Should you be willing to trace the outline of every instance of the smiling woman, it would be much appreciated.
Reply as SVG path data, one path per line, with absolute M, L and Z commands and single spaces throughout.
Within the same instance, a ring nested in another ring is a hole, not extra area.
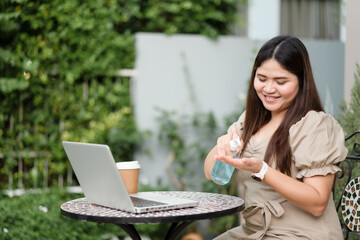
M 217 144 L 210 152 L 206 158 L 204 165 L 205 176 L 209 179 L 215 161 L 223 161 L 239 170 L 239 178 L 245 187 L 245 209 L 242 213 L 245 220 L 244 224 L 228 231 L 215 239 L 223 239 L 342 239 L 342 234 L 331 192 L 335 173 L 341 170 L 335 165 L 346 158 L 347 150 L 344 145 L 344 137 L 343 130 L 333 117 L 324 112 L 315 83 L 307 50 L 301 41 L 295 37 L 285 36 L 279 36 L 268 41 L 260 50 L 255 60 L 250 81 L 245 112 L 240 116 L 239 120 L 230 126 L 227 134 L 218 138 Z M 232 137 L 240 136 L 243 143 L 241 147 L 241 159 L 232 158 L 229 143 Z

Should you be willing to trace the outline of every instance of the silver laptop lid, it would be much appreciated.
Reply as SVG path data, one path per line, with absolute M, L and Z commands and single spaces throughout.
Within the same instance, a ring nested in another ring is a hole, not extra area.
M 76 176 L 83 190 L 85 196 L 89 202 L 105 206 L 119 209 L 131 212 L 135 211 L 134 207 L 121 177 L 117 170 L 110 148 L 106 145 L 63 141 L 62 143 Z

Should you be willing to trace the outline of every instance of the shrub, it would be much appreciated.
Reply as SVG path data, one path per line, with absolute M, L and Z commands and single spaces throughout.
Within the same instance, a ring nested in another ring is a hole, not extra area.
M 144 135 L 136 130 L 129 90 L 129 79 L 118 79 L 117 72 L 121 69 L 134 67 L 135 54 L 133 34 L 137 32 L 194 33 L 215 37 L 220 34 L 227 34 L 236 20 L 238 3 L 247 1 L 233 0 L 222 1 L 214 0 L 188 1 L 176 0 L 171 2 L 155 0 L 148 1 L 100 0 L 56 0 L 52 1 L 30 0 L 2 0 L 0 6 L 0 151 L 5 161 L 0 162 L 0 183 L 6 182 L 10 175 L 10 183 L 23 178 L 25 187 L 32 186 L 36 180 L 41 187 L 46 180 L 43 176 L 48 170 L 50 177 L 49 185 L 59 182 L 69 167 L 61 145 L 61 140 L 67 140 L 106 143 L 110 145 L 117 160 L 130 160 L 135 149 Z M 21 169 L 24 164 L 24 170 L 12 175 L 16 168 Z
M 346 135 L 347 136 L 356 131 L 360 131 L 360 67 L 357 63 L 356 67 L 356 71 L 354 74 L 354 84 L 351 91 L 351 96 L 350 101 L 347 105 L 344 101 L 341 107 L 342 111 L 342 113 L 339 117 L 339 122 L 342 127 L 343 128 Z
M 24 195 L 19 197 L 12 197 L 14 198 L 4 197 L 0 202 L 0 239 L 7 240 L 18 239 L 25 240 L 29 239 L 46 240 L 50 239 L 65 240 L 77 239 L 86 240 L 111 239 L 115 236 L 120 239 L 124 239 L 128 234 L 123 231 L 120 227 L 110 224 L 80 221 L 62 216 L 60 210 L 60 205 L 67 201 L 78 198 L 83 197 L 83 195 L 69 193 L 61 189 L 53 188 L 47 191 L 37 194 Z M 146 236 L 154 240 L 159 240 L 163 239 L 170 224 L 142 224 L 135 226 L 141 235 Z

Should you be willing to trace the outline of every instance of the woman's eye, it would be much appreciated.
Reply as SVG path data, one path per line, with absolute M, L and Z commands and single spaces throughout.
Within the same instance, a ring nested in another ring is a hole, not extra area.
M 277 83 L 278 85 L 282 85 L 285 84 L 285 81 L 278 81 Z
M 262 79 L 258 78 L 260 82 L 265 82 L 266 80 L 267 79 Z

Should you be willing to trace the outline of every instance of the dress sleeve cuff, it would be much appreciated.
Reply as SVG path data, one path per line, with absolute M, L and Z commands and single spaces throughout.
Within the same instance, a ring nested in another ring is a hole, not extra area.
M 307 168 L 303 169 L 297 174 L 296 178 L 300 179 L 304 177 L 310 177 L 318 175 L 325 176 L 330 173 L 330 174 L 334 174 L 342 170 L 337 166 L 335 165 L 328 165 L 318 168 L 311 168 L 313 169 Z

